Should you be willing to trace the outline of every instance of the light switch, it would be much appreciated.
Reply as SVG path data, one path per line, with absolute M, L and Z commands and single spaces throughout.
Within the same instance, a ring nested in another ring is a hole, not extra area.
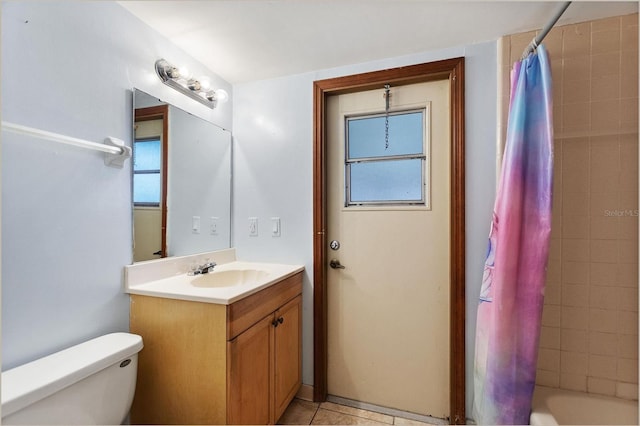
M 218 234 L 217 227 L 219 218 L 217 217 L 211 216 L 210 219 L 210 234 L 212 235 L 216 235 Z
M 192 232 L 196 234 L 200 233 L 200 216 L 193 216 L 192 219 Z
M 258 236 L 258 218 L 256 217 L 249 217 L 249 236 Z
M 280 237 L 281 235 L 281 225 L 280 218 L 278 217 L 273 217 L 271 218 L 272 224 L 272 237 Z

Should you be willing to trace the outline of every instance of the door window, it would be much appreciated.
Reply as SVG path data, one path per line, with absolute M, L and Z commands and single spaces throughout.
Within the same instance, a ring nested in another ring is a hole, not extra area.
M 345 162 L 345 206 L 378 205 L 417 205 L 426 206 L 428 198 L 427 171 L 428 163 L 426 154 L 428 150 L 427 136 L 427 108 L 422 109 L 361 116 L 350 116 L 345 118 L 346 137 Z
M 134 205 L 139 206 L 159 206 L 161 191 L 161 172 L 160 168 L 161 160 L 161 144 L 159 139 L 156 138 L 152 139 L 142 139 L 134 141 L 133 160 L 133 191 Z

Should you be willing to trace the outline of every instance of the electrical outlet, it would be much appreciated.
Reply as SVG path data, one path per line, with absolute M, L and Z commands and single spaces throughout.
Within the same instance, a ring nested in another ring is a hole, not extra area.
M 249 217 L 249 236 L 258 236 L 258 218 L 256 217 Z
M 193 216 L 192 219 L 192 232 L 195 234 L 199 234 L 200 232 L 200 216 Z

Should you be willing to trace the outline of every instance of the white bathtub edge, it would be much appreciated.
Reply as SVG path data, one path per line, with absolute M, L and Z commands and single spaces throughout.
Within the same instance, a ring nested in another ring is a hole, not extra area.
M 559 426 L 555 419 L 553 415 L 544 407 L 539 407 L 531 411 L 530 420 L 530 425 L 535 426 Z
M 532 411 L 530 417 L 530 424 L 533 426 L 558 426 L 558 424 L 550 410 L 547 403 L 547 398 L 550 393 L 554 392 L 554 388 L 550 388 L 542 386 L 536 385 L 533 396 L 532 407 Z
M 537 385 L 534 392 L 532 404 L 532 412 L 530 416 L 530 424 L 542 426 L 564 424 L 625 425 L 630 424 L 638 424 L 638 402 L 604 395 L 548 387 Z

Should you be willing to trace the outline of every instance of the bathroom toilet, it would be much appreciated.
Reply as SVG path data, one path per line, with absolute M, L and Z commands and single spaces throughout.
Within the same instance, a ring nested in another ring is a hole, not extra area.
M 1 392 L 2 410 L 2 424 L 120 424 L 126 419 L 133 400 L 136 383 L 138 353 L 143 347 L 142 337 L 128 333 L 112 333 L 88 341 L 15 368 L 2 372 Z

